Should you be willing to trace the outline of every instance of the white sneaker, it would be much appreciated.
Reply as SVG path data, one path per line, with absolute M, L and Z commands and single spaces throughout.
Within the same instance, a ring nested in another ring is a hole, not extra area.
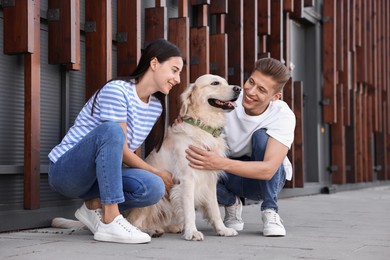
M 225 206 L 225 212 L 224 223 L 226 227 L 232 228 L 236 230 L 236 231 L 240 231 L 243 230 L 244 224 L 244 223 L 241 217 L 242 211 L 242 203 L 240 199 L 241 198 L 236 197 L 236 201 L 233 205 L 229 206 Z
M 75 213 L 75 217 L 81 222 L 88 227 L 90 231 L 94 234 L 96 232 L 100 222 L 101 222 L 102 216 L 102 210 L 101 208 L 93 210 L 89 210 L 86 206 L 84 202 L 83 204 Z
M 122 215 L 118 215 L 111 223 L 107 224 L 100 222 L 97 231 L 94 235 L 94 239 L 100 241 L 110 242 L 125 243 L 146 243 L 151 241 L 151 237 L 147 234 L 141 231 L 137 228 L 128 222 Z
M 278 214 L 278 213 L 271 209 L 267 209 L 263 211 L 262 211 L 263 231 L 263 235 L 266 236 L 284 236 L 286 235 L 286 231 Z

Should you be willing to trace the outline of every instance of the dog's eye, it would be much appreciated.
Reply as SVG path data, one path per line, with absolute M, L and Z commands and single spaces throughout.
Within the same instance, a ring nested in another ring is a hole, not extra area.
M 210 84 L 212 85 L 219 85 L 220 83 L 221 82 L 215 81 Z

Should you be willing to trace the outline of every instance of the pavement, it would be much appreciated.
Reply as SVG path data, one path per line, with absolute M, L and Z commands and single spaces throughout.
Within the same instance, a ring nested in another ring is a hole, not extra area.
M 287 237 L 263 237 L 258 204 L 245 205 L 243 209 L 244 228 L 237 237 L 218 237 L 211 227 L 197 214 L 197 228 L 205 234 L 205 241 L 186 241 L 182 239 L 180 234 L 166 234 L 159 238 L 153 238 L 149 244 L 119 244 L 94 241 L 91 233 L 86 230 L 75 230 L 46 228 L 7 233 L 0 233 L 0 259 L 65 259 L 69 260 L 110 259 L 285 259 L 386 259 L 390 259 L 390 185 L 339 192 L 330 194 L 322 194 L 279 199 L 279 211 L 287 232 Z M 224 212 L 221 207 L 222 217 Z

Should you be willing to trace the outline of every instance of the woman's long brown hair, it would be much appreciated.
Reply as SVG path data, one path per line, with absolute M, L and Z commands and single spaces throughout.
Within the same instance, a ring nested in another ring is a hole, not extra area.
M 112 80 L 118 80 L 118 79 L 134 83 L 135 84 L 139 82 L 139 81 L 148 69 L 150 65 L 150 61 L 155 57 L 161 63 L 165 62 L 172 57 L 182 57 L 180 49 L 175 45 L 168 41 L 164 39 L 159 39 L 152 42 L 142 51 L 142 55 L 136 68 L 131 75 L 127 77 L 123 77 Z M 151 143 L 152 145 L 146 149 L 145 153 L 148 154 L 154 147 L 158 151 L 161 147 L 165 134 L 166 110 L 166 101 L 165 97 L 166 95 L 160 92 L 156 92 L 153 96 L 154 96 L 161 102 L 162 108 L 162 113 L 153 127 L 147 138 L 147 143 Z M 93 115 L 95 105 L 98 94 L 105 85 L 96 91 L 93 101 L 92 106 L 91 115 Z

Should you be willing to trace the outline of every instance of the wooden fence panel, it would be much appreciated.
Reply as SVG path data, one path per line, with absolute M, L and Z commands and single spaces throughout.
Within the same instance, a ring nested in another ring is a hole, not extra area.
M 337 122 L 336 87 L 336 20 L 336 4 L 335 0 L 324 1 L 323 8 L 323 12 L 325 17 L 327 17 L 323 25 L 323 92 L 323 114 L 324 122 L 331 124 Z
M 3 37 L 4 41 L 4 50 L 3 50 L 5 54 L 15 54 L 32 53 L 36 48 L 34 45 L 35 41 L 34 40 L 34 12 L 30 10 L 34 4 L 34 0 L 16 0 L 12 1 L 3 1 L 2 6 L 3 7 L 4 23 Z
M 295 187 L 300 187 L 300 188 L 304 187 L 305 178 L 304 159 L 304 130 L 303 97 L 303 82 L 299 81 L 295 81 L 293 84 L 294 102 L 294 111 L 296 118 L 296 124 L 294 142 L 294 164 L 295 170 L 294 168 Z
M 79 22 L 77 24 L 79 13 L 77 9 L 79 0 L 71 0 L 67 1 L 55 0 L 49 0 L 48 5 L 48 22 L 49 38 L 48 43 L 49 47 L 48 54 L 49 52 L 48 59 L 49 64 L 74 64 L 81 58 L 77 57 L 77 53 L 80 54 L 80 51 L 77 52 L 77 48 L 80 48 L 80 41 L 78 36 L 80 32 Z
M 117 61 L 117 76 L 127 76 L 131 74 L 136 68 L 139 59 L 141 55 L 141 0 L 132 1 L 122 0 L 117 0 Z
M 283 95 L 282 99 L 287 103 L 291 110 L 295 113 L 294 102 L 294 90 L 293 81 L 291 77 L 290 78 L 286 83 L 283 89 Z M 292 165 L 293 173 L 293 177 L 291 181 L 287 182 L 286 181 L 285 187 L 288 188 L 294 188 L 295 186 L 295 149 L 295 140 L 296 142 L 295 138 L 294 141 L 291 147 L 288 152 L 288 157 Z
M 248 78 L 254 67 L 255 61 L 256 63 L 258 53 L 257 46 L 257 38 L 258 32 L 257 23 L 258 25 L 257 19 L 258 15 L 257 14 L 258 9 L 257 6 L 257 0 L 245 0 L 244 3 L 244 17 L 245 17 L 243 26 L 244 28 L 244 38 L 243 47 L 245 51 L 243 53 L 243 65 L 244 73 L 243 77 L 244 81 Z
M 111 12 L 112 14 L 111 0 L 85 0 L 86 18 L 85 16 L 86 22 L 85 26 L 86 34 L 86 99 L 89 99 L 94 93 L 98 89 L 103 86 L 106 82 L 112 78 L 112 21 Z
M 28 1 L 27 10 L 33 17 L 33 26 L 29 28 L 28 34 L 32 34 L 35 36 L 28 39 L 35 41 L 32 43 L 27 44 L 33 46 L 32 53 L 25 54 L 24 59 L 24 74 L 25 78 L 24 85 L 25 89 L 24 104 L 24 174 L 24 209 L 36 209 L 40 208 L 40 0 L 33 1 Z
M 243 28 L 242 26 L 244 18 L 243 15 L 243 0 L 229 0 L 228 13 L 226 17 L 226 31 L 228 35 L 228 83 L 243 86 L 243 43 Z

